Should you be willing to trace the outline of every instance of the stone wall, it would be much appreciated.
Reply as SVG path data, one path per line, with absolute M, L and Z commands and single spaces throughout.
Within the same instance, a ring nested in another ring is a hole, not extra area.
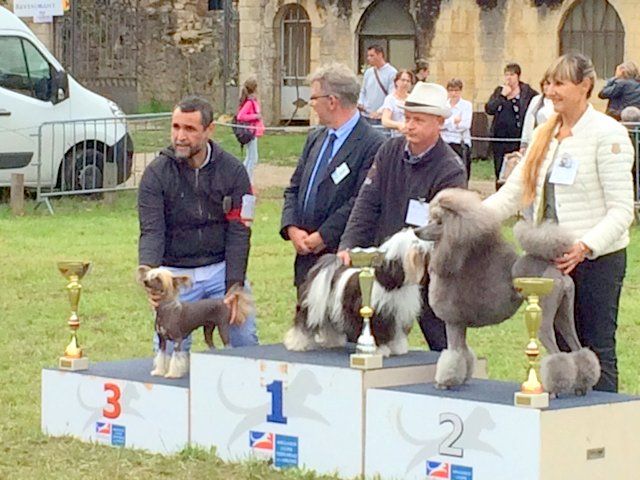
M 213 101 L 218 111 L 222 111 L 223 103 L 223 90 L 222 86 L 223 70 L 222 58 L 223 50 L 223 12 L 207 11 L 207 0 L 146 0 L 141 3 L 140 19 L 142 20 L 140 31 L 139 46 L 138 87 L 139 103 L 143 104 L 154 100 L 163 104 L 172 105 L 182 96 L 188 93 L 200 93 Z
M 575 0 L 491 0 L 410 0 L 410 8 L 417 27 L 417 51 L 431 62 L 431 80 L 443 84 L 453 77 L 459 77 L 465 82 L 464 97 L 473 100 L 475 110 L 480 111 L 493 90 L 502 80 L 502 69 L 507 62 L 516 61 L 521 64 L 523 71 L 522 79 L 538 89 L 539 81 L 547 67 L 559 54 L 558 31 L 567 12 L 574 4 Z M 240 81 L 251 75 L 258 75 L 267 120 L 278 119 L 279 105 L 278 44 L 278 12 L 283 6 L 296 0 L 239 0 L 240 28 Z M 300 0 L 312 22 L 311 57 L 311 70 L 328 61 L 342 61 L 357 71 L 357 28 L 364 12 L 373 2 L 369 0 Z M 609 0 L 621 18 L 625 31 L 625 59 L 640 60 L 640 11 L 637 7 L 637 0 Z M 604 108 L 604 102 L 594 98 L 593 103 L 600 108 Z M 603 84 L 602 78 L 596 88 Z

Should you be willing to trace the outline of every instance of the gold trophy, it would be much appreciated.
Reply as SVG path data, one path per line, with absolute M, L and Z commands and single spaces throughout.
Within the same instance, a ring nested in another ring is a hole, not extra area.
M 514 287 L 525 296 L 527 303 L 525 311 L 525 323 L 528 331 L 529 339 L 525 351 L 528 361 L 528 378 L 521 386 L 521 391 L 514 394 L 514 402 L 516 406 L 542 409 L 549 406 L 549 394 L 544 391 L 537 374 L 537 360 L 540 354 L 539 343 L 537 336 L 542 317 L 542 309 L 539 304 L 539 297 L 549 294 L 553 287 L 553 280 L 548 278 L 515 278 Z
M 363 319 L 363 326 L 362 331 L 357 341 L 356 349 L 356 353 L 350 356 L 350 367 L 365 370 L 382 368 L 382 355 L 376 353 L 377 349 L 375 339 L 371 333 L 370 320 L 374 312 L 371 306 L 371 296 L 374 279 L 374 272 L 373 263 L 381 259 L 384 255 L 384 251 L 374 247 L 364 249 L 359 247 L 351 250 L 350 255 L 353 267 L 360 268 L 359 277 L 359 281 L 362 299 L 362 305 L 359 312 Z
M 71 330 L 71 339 L 64 352 L 64 356 L 59 358 L 59 369 L 74 371 L 88 369 L 89 361 L 87 357 L 85 357 L 77 339 L 77 331 L 80 325 L 78 314 L 78 305 L 82 288 L 80 281 L 89 270 L 91 265 L 91 262 L 59 262 L 57 265 L 59 270 L 69 281 L 66 287 L 68 291 L 71 308 L 71 314 L 68 321 L 68 324 Z

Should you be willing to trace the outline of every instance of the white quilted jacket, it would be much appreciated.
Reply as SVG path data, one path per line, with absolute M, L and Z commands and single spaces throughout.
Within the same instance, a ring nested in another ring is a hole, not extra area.
M 626 128 L 613 119 L 597 111 L 590 104 L 587 110 L 572 129 L 572 135 L 559 142 L 553 138 L 538 177 L 534 207 L 533 218 L 538 218 L 538 211 L 542 206 L 542 192 L 547 172 L 558 149 L 558 159 L 565 153 L 578 162 L 578 171 L 573 185 L 555 185 L 555 203 L 559 224 L 574 233 L 576 241 L 583 241 L 593 252 L 590 259 L 625 248 L 629 242 L 629 228 L 633 220 L 633 183 L 631 169 L 634 159 L 634 151 Z M 523 188 L 522 161 L 514 170 L 503 187 L 497 192 L 485 200 L 484 204 L 492 210 L 503 220 L 516 213 L 522 206 L 521 200 Z

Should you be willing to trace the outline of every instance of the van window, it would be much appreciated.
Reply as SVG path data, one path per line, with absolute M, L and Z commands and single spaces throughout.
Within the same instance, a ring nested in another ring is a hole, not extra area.
M 45 101 L 51 100 L 51 66 L 36 48 L 27 40 L 16 37 L 0 37 L 0 87 L 6 88 L 21 94 Z

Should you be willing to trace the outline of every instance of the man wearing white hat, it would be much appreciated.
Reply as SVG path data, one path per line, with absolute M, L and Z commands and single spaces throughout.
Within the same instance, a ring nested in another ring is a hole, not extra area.
M 404 104 L 406 132 L 404 136 L 392 138 L 380 147 L 366 179 L 361 188 L 341 239 L 338 254 L 346 264 L 350 263 L 349 248 L 379 245 L 387 238 L 407 226 L 413 227 L 425 225 L 428 220 L 428 203 L 441 190 L 452 187 L 466 188 L 467 182 L 466 170 L 462 161 L 440 137 L 440 127 L 451 114 L 447 101 L 447 92 L 445 88 L 433 83 L 418 82 Z M 435 316 L 428 303 L 428 287 L 423 289 L 423 311 L 419 320 L 420 327 L 431 350 L 439 351 L 447 347 L 444 323 Z

